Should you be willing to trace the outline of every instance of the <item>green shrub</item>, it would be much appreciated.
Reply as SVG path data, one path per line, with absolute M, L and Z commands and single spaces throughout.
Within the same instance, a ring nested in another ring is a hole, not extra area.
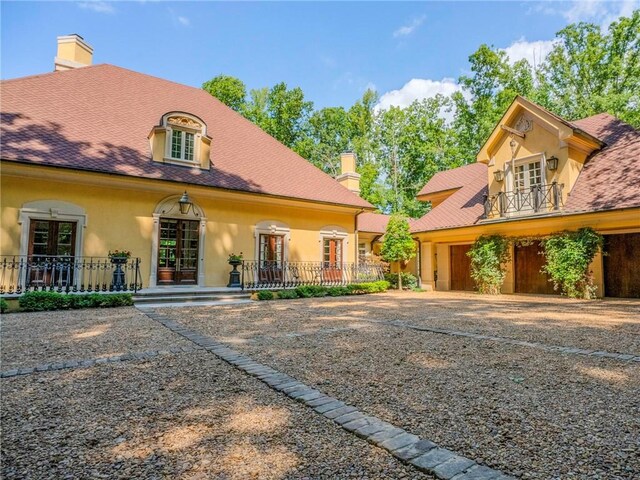
M 501 235 L 483 236 L 478 238 L 467 253 L 471 260 L 471 277 L 474 279 L 480 293 L 493 294 L 499 294 L 506 274 L 506 264 L 510 258 L 510 240 Z
M 354 295 L 376 293 L 380 293 L 385 291 L 390 288 L 390 283 L 384 279 L 380 281 L 372 282 L 357 284 L 353 284 L 346 286 L 350 294 Z
M 322 297 L 327 296 L 327 287 L 322 286 L 318 285 L 308 285 L 304 286 L 300 286 L 295 289 L 296 294 L 301 298 Z
M 401 272 L 400 274 L 402 286 L 403 290 L 411 290 L 418 287 L 418 281 L 417 277 L 410 273 L 406 272 Z M 385 280 L 390 283 L 390 288 L 398 289 L 398 273 L 385 273 Z
M 592 276 L 588 269 L 591 262 L 598 251 L 602 249 L 603 237 L 590 228 L 583 228 L 576 231 L 567 231 L 554 234 L 542 241 L 545 253 L 546 263 L 541 269 L 549 274 L 556 290 L 560 289 L 561 293 L 573 298 L 583 298 L 587 299 L 594 298 L 596 288 L 593 284 Z
M 4 313 L 8 308 L 8 304 L 6 300 L 4 298 L 0 298 L 0 313 Z
M 298 295 L 295 290 L 282 290 L 278 292 L 278 298 L 281 299 L 297 299 Z
M 350 291 L 348 287 L 342 286 L 333 286 L 335 287 L 331 287 L 327 288 L 327 295 L 332 297 L 349 295 Z
M 99 308 L 107 308 L 133 305 L 133 300 L 131 294 L 96 294 L 98 293 L 80 295 L 72 294 L 65 294 L 54 292 L 37 291 L 26 293 L 19 298 L 19 305 L 22 310 L 27 311 L 44 311 L 66 309 Z
M 273 292 L 266 290 L 262 290 L 257 292 L 257 299 L 262 301 L 267 300 L 273 300 L 274 296 Z

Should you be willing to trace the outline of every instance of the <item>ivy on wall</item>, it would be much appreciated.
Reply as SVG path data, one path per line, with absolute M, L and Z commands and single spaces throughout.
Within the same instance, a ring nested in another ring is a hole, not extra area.
M 506 274 L 506 265 L 510 258 L 510 241 L 507 237 L 500 235 L 483 236 L 478 238 L 467 253 L 471 260 L 471 276 L 476 283 L 479 292 L 487 294 L 499 294 Z
M 587 227 L 574 231 L 566 231 L 553 234 L 547 238 L 542 240 L 546 259 L 546 263 L 543 267 L 543 271 L 549 274 L 556 290 L 572 298 L 581 298 L 588 299 L 595 298 L 596 292 L 589 266 L 596 254 L 602 250 L 603 237 L 592 229 Z

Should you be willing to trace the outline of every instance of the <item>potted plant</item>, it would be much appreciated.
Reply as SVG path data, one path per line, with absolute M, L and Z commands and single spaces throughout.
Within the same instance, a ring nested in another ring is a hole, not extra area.
M 123 270 L 122 266 L 125 265 L 131 256 L 131 252 L 126 250 L 115 250 L 113 251 L 109 251 L 108 255 L 111 262 L 115 267 L 113 272 L 112 283 L 110 290 L 119 291 L 126 288 L 125 273 Z
M 126 263 L 131 256 L 131 252 L 126 250 L 114 250 L 109 252 L 108 256 L 111 262 L 115 264 L 122 264 Z
M 242 287 L 241 278 L 241 273 L 237 269 L 238 266 L 242 264 L 243 258 L 243 254 L 242 252 L 238 255 L 231 253 L 228 258 L 228 263 L 234 268 L 230 273 L 230 278 L 227 287 L 233 288 L 234 287 Z

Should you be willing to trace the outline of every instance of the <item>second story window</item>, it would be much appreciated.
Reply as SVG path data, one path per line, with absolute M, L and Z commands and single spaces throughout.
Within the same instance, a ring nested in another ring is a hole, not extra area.
M 522 192 L 530 189 L 535 186 L 539 186 L 542 184 L 541 161 L 537 161 L 533 162 L 529 162 L 515 166 L 515 190 Z
M 175 129 L 172 130 L 171 143 L 171 158 L 179 160 L 192 161 L 194 160 L 194 133 Z

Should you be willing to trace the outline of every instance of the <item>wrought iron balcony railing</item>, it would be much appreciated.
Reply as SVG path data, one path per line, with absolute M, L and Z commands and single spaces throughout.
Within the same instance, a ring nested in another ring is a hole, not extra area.
M 106 257 L 35 256 L 6 256 L 0 256 L 0 294 L 20 294 L 31 291 L 78 292 L 137 292 L 141 287 L 140 258 L 120 259 L 113 259 Z
M 303 262 L 243 261 L 241 267 L 241 278 L 242 288 L 249 290 L 284 288 L 291 288 L 307 285 L 340 286 L 351 284 L 384 280 L 385 267 L 382 263 L 344 263 L 322 262 Z
M 522 189 L 512 192 L 501 192 L 495 195 L 485 196 L 484 201 L 484 218 L 490 218 L 516 216 L 526 215 L 549 212 L 558 210 L 563 207 L 562 194 L 563 184 L 553 183 L 545 186 L 539 185 L 526 189 Z

